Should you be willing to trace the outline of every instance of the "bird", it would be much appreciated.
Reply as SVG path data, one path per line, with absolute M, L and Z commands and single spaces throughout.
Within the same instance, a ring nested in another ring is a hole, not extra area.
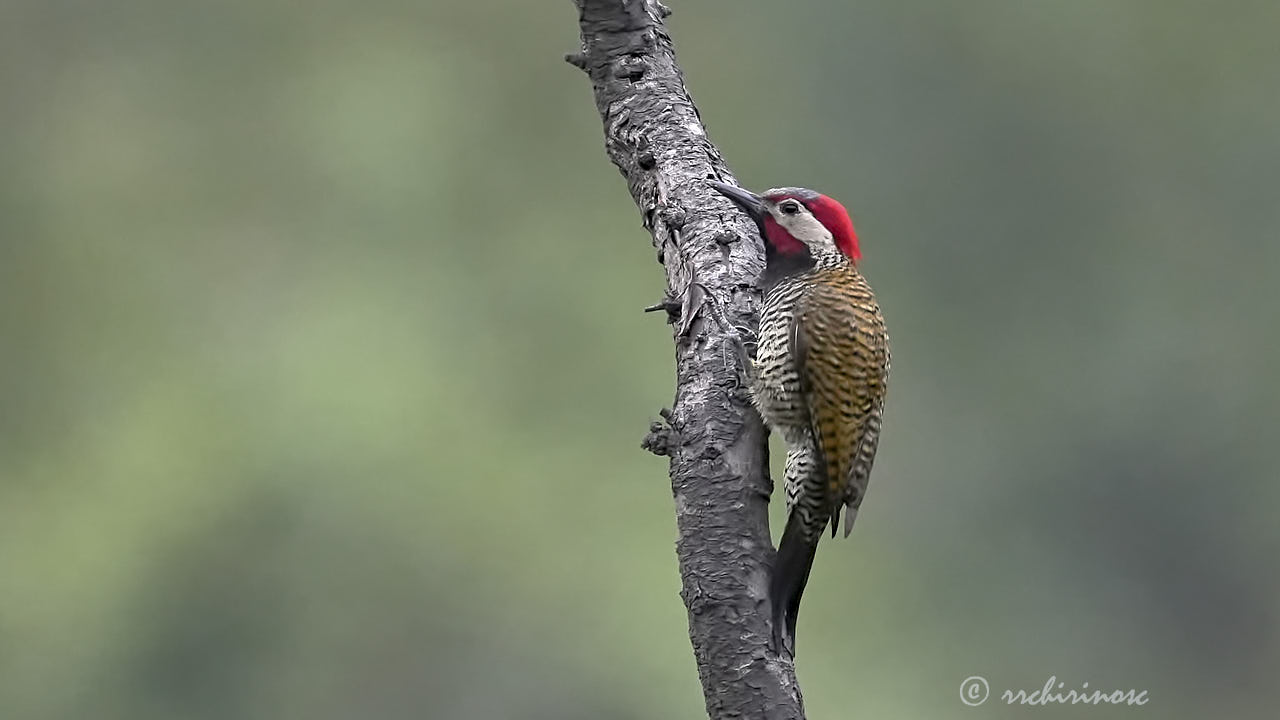
M 828 525 L 834 538 L 844 510 L 844 534 L 847 538 L 865 495 L 878 444 L 890 370 L 888 331 L 872 288 L 857 267 L 862 255 L 853 223 L 845 207 L 831 197 L 800 187 L 780 187 L 757 194 L 726 183 L 710 182 L 711 187 L 752 218 L 764 242 L 766 263 L 758 284 L 763 293 L 754 360 L 743 357 L 752 402 L 771 431 L 781 435 L 787 447 L 784 488 L 788 517 L 776 554 L 770 581 L 773 649 L 794 656 L 797 614 L 819 541 Z

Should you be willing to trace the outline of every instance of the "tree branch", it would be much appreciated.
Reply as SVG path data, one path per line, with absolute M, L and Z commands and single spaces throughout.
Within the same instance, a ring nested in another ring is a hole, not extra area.
M 740 382 L 736 327 L 754 332 L 759 295 L 754 285 L 763 265 L 763 252 L 753 224 L 705 184 L 710 179 L 733 181 L 717 149 L 711 143 L 684 85 L 663 20 L 671 12 L 655 0 L 578 0 L 582 50 L 565 58 L 589 74 L 604 127 L 606 152 L 625 177 L 667 275 L 667 296 L 650 310 L 666 309 L 676 340 L 677 385 L 674 405 L 652 429 L 643 446 L 668 457 L 678 523 L 677 549 L 691 639 L 710 718 L 803 719 L 803 707 L 792 661 L 769 650 L 768 576 L 772 558 L 767 509 L 771 488 L 765 431 Z

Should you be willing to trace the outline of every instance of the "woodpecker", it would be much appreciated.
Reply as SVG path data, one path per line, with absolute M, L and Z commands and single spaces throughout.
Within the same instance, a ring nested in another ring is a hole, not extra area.
M 764 294 L 754 363 L 747 359 L 746 372 L 753 402 L 768 426 L 783 437 L 787 447 L 784 484 L 788 518 L 776 555 L 770 586 L 774 649 L 794 656 L 796 617 L 820 537 L 829 523 L 833 538 L 845 509 L 844 536 L 848 536 L 865 493 L 878 442 L 890 366 L 887 330 L 873 291 L 856 266 L 862 256 L 853 224 L 845 208 L 836 200 L 808 189 L 790 187 L 771 189 L 760 195 L 715 181 L 710 185 L 742 209 L 757 225 L 765 244 L 766 266 L 759 283 Z

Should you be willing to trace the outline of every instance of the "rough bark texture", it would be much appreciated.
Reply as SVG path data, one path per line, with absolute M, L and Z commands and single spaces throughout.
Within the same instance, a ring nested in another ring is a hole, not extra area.
M 753 224 L 705 184 L 710 179 L 734 182 L 718 151 L 711 143 L 684 85 L 663 20 L 670 12 L 655 0 L 577 0 L 583 49 L 566 58 L 589 74 L 604 128 L 607 153 L 626 179 L 667 274 L 667 299 L 653 309 L 667 309 L 676 342 L 677 385 L 674 405 L 645 441 L 646 448 L 669 457 L 678 528 L 677 548 L 690 634 L 710 718 L 803 719 L 803 707 L 792 661 L 769 650 L 768 575 L 772 560 L 767 511 L 771 489 L 765 432 L 739 380 L 741 371 L 733 327 L 754 331 L 759 296 L 754 284 L 763 266 L 763 252 Z

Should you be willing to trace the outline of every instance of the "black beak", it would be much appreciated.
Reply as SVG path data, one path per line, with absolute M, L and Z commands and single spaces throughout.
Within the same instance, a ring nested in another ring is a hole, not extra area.
M 741 188 L 716 181 L 711 181 L 707 183 L 715 190 L 735 203 L 753 220 L 763 233 L 763 223 L 765 211 L 762 199 L 757 195 Z

